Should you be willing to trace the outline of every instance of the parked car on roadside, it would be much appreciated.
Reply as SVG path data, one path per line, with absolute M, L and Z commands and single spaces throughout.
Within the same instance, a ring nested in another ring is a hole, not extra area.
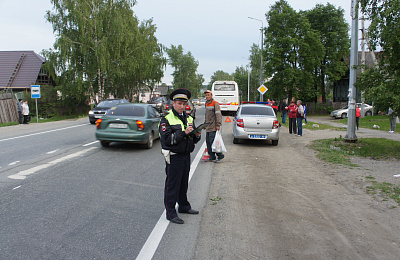
M 272 107 L 267 105 L 261 104 L 244 104 L 239 107 L 237 114 L 235 118 L 235 123 L 233 126 L 233 143 L 238 144 L 240 139 L 265 140 L 272 140 L 272 145 L 277 146 L 279 141 L 279 136 L 280 130 L 279 123 Z
M 348 105 L 346 105 L 346 106 L 340 109 L 335 110 L 331 112 L 330 116 L 334 118 L 341 118 L 343 119 L 347 117 L 348 115 Z M 363 104 L 364 115 L 367 116 L 372 116 L 373 112 L 373 106 L 367 104 Z M 362 110 L 361 107 L 362 103 L 357 103 L 357 106 L 360 106 L 361 111 Z
M 102 101 L 91 110 L 89 112 L 89 121 L 91 124 L 95 124 L 96 120 L 102 117 L 106 112 L 106 111 L 112 107 L 116 106 L 117 104 L 124 103 L 129 103 L 129 101 L 125 99 L 107 99 Z
M 189 100 L 185 109 L 186 113 L 190 115 L 195 119 L 196 113 L 196 108 L 191 100 Z M 168 114 L 169 110 L 172 109 L 172 100 L 167 100 L 169 101 L 165 102 L 163 112 L 164 115 Z
M 150 149 L 153 145 L 153 140 L 159 138 L 159 130 L 158 126 L 160 121 L 160 115 L 156 109 L 150 104 L 129 103 L 130 104 L 120 104 L 109 109 L 105 115 L 96 121 L 96 130 L 95 135 L 103 147 L 108 147 L 111 142 L 137 143 L 144 144 L 146 148 Z
M 156 97 L 154 98 L 147 102 L 147 103 L 152 105 L 158 112 L 162 114 L 164 110 L 163 107 L 164 107 L 164 103 L 167 102 L 167 98 L 163 97 Z

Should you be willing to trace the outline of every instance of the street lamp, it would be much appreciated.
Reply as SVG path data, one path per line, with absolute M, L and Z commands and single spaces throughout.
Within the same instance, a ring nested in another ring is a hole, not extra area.
M 260 87 L 263 83 L 263 31 L 264 29 L 263 22 L 262 20 L 250 17 L 247 18 L 251 19 L 256 20 L 261 22 L 262 23 L 261 32 L 261 62 L 260 73 L 261 71 L 260 76 Z M 262 95 L 260 92 L 260 101 L 262 101 Z
M 248 73 L 248 103 L 249 101 L 249 97 L 250 89 L 249 91 L 250 87 L 250 64 L 246 65 Z

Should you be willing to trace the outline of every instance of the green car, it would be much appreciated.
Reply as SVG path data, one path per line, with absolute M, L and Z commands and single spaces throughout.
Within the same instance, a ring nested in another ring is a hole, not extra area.
M 128 103 L 124 104 L 120 104 L 109 109 L 104 116 L 96 121 L 96 131 L 95 133 L 96 137 L 100 142 L 103 147 L 108 147 L 111 142 L 138 143 L 146 145 L 144 146 L 149 149 L 152 148 L 154 139 L 159 138 L 159 130 L 158 126 L 160 121 L 160 115 L 154 107 L 149 104 Z

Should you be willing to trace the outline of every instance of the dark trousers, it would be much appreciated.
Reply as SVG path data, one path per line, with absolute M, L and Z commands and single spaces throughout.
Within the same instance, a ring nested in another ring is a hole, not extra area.
M 282 116 L 282 123 L 285 124 L 286 122 L 287 113 L 284 113 L 283 111 Z
M 24 117 L 22 113 L 23 112 L 18 112 L 19 119 L 18 117 L 19 124 L 22 124 L 23 123 L 23 119 Z
M 359 121 L 360 117 L 356 117 L 356 123 L 357 131 L 359 128 Z
M 24 115 L 23 118 L 24 116 L 23 124 L 27 124 L 28 122 L 28 115 Z
M 170 164 L 166 164 L 166 177 L 164 195 L 164 203 L 166 210 L 166 218 L 169 220 L 178 216 L 175 208 L 177 202 L 179 204 L 179 208 L 183 211 L 191 210 L 191 206 L 187 199 L 187 194 L 189 177 L 190 167 L 190 154 L 177 154 L 175 155 L 171 155 L 170 160 Z
M 297 134 L 297 129 L 296 124 L 297 118 L 289 118 L 289 133 L 292 134 L 292 133 Z
M 216 156 L 221 159 L 225 157 L 224 156 L 223 153 L 218 153 L 212 152 L 212 145 L 214 141 L 216 133 L 216 131 L 212 131 L 214 132 L 208 132 L 206 133 L 206 137 L 207 151 L 210 156 L 210 159 L 214 160 L 217 159 Z

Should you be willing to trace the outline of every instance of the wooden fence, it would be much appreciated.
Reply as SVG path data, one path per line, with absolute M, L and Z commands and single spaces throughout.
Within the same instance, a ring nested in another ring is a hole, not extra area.
M 11 93 L 8 93 L 4 94 L 0 94 L 0 123 L 18 122 L 18 110 L 17 105 L 15 100 L 13 100 L 12 95 Z

